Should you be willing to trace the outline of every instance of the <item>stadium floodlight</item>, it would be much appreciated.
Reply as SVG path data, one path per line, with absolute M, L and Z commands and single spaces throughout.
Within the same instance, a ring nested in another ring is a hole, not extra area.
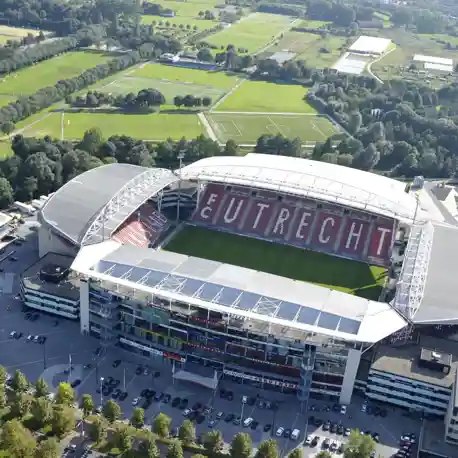
M 186 150 L 183 149 L 179 151 L 177 155 L 177 159 L 179 160 L 179 170 L 178 191 L 177 211 L 176 216 L 176 223 L 178 226 L 180 215 L 180 206 L 181 196 L 182 176 L 182 172 L 181 174 L 182 168 L 182 162 L 185 156 L 185 154 Z

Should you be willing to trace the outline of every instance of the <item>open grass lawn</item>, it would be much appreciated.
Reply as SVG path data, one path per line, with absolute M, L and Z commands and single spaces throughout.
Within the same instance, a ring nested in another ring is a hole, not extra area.
M 230 75 L 222 71 L 211 72 L 195 69 L 182 68 L 169 65 L 157 64 L 150 63 L 137 68 L 134 72 L 130 73 L 131 76 L 164 80 L 171 82 L 177 82 L 181 84 L 191 84 L 223 89 L 229 89 L 235 86 L 240 80 L 239 76 Z
M 209 43 L 219 46 L 225 46 L 232 44 L 236 48 L 247 48 L 251 54 L 266 46 L 291 24 L 291 19 L 285 16 L 263 13 L 253 13 L 240 21 L 211 36 L 206 39 Z
M 53 85 L 59 80 L 76 76 L 80 74 L 85 70 L 110 59 L 110 53 L 86 51 L 79 51 L 77 52 L 70 52 L 39 63 L 33 66 L 25 68 L 9 75 L 0 81 L 0 94 L 4 96 L 12 96 L 16 98 L 21 95 L 28 95 L 33 93 L 42 88 Z
M 305 28 L 319 28 L 331 23 L 330 21 L 322 21 L 316 20 L 306 19 L 297 24 L 296 27 Z
M 8 138 L 4 140 L 0 140 L 0 160 L 6 159 L 14 154 L 11 148 L 11 142 Z
M 307 89 L 299 85 L 278 84 L 262 81 L 245 81 L 217 107 L 217 111 L 275 112 L 296 113 L 316 113 L 316 110 L 303 99 L 307 92 Z
M 279 133 L 289 138 L 299 137 L 304 142 L 308 142 L 325 141 L 328 137 L 338 133 L 337 129 L 326 117 L 309 115 L 250 115 L 222 113 L 213 112 L 206 115 L 208 120 L 220 142 L 223 143 L 230 139 L 235 141 L 240 144 L 255 144 L 258 138 L 264 134 L 270 134 L 275 135 Z
M 224 95 L 227 91 L 223 89 L 208 86 L 186 83 L 188 82 L 170 81 L 141 77 L 125 76 L 106 85 L 102 83 L 98 88 L 100 90 L 117 94 L 127 94 L 131 92 L 136 93 L 143 89 L 149 88 L 153 88 L 161 92 L 165 97 L 167 104 L 173 105 L 173 98 L 178 95 L 182 96 L 191 95 L 198 97 L 202 97 L 206 96 L 211 97 L 213 102 L 215 102 Z
M 377 300 L 385 277 L 383 274 L 386 269 L 370 266 L 358 262 L 330 256 L 326 254 L 310 251 L 284 245 L 275 244 L 237 235 L 200 228 L 187 226 L 172 239 L 165 250 L 230 264 L 285 277 L 292 279 L 311 283 L 352 294 Z
M 138 139 L 151 140 L 164 140 L 168 138 L 179 139 L 183 137 L 193 138 L 205 132 L 196 114 L 156 114 L 134 115 L 115 113 L 111 114 L 103 113 L 64 113 L 64 138 L 69 140 L 82 138 L 85 131 L 94 127 L 100 128 L 105 138 L 114 135 L 125 134 Z M 59 139 L 61 135 L 61 113 L 55 112 L 45 116 L 28 127 L 24 128 L 23 135 L 41 137 L 48 135 Z
M 315 34 L 316 40 L 294 58 L 304 60 L 309 67 L 316 68 L 330 68 L 346 50 L 346 43 L 347 39 L 345 37 L 335 36 L 328 36 L 323 38 Z
M 30 29 L 18 27 L 12 27 L 4 25 L 0 25 L 0 44 L 4 44 L 9 40 L 17 40 L 23 37 L 26 37 L 29 33 L 35 36 L 38 35 L 39 31 L 35 29 Z M 49 32 L 45 32 L 45 34 L 47 33 Z

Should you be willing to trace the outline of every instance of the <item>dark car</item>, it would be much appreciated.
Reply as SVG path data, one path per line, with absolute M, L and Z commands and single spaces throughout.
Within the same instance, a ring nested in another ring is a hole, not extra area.
M 228 423 L 232 422 L 234 418 L 234 414 L 230 413 L 228 414 L 227 414 L 224 420 L 227 424 Z
M 115 389 L 112 394 L 112 398 L 114 399 L 118 399 L 118 398 L 122 392 L 120 389 Z
M 102 351 L 102 347 L 98 347 L 95 351 L 96 352 L 94 352 L 96 356 L 99 356 L 100 355 Z
M 161 377 L 159 376 L 161 375 L 159 371 L 155 371 L 153 375 L 154 377 L 155 378 Z
M 197 411 L 201 409 L 202 408 L 202 404 L 200 402 L 196 402 L 192 407 L 192 410 Z
M 325 421 L 327 422 L 323 423 L 322 428 L 325 432 L 326 431 L 330 430 L 331 426 L 331 425 L 330 421 Z
M 166 394 L 165 396 L 164 394 L 163 401 L 163 402 L 167 404 L 168 403 L 169 403 L 171 399 L 171 395 L 170 394 Z
M 114 378 L 110 376 L 106 378 L 104 382 L 104 384 L 108 386 L 109 385 L 110 385 L 114 382 Z
M 314 436 L 314 437 L 311 442 L 310 446 L 312 447 L 316 447 L 319 441 L 319 436 Z
M 147 389 L 143 389 L 140 394 L 141 397 L 147 397 L 149 392 L 149 390 Z
M 252 430 L 256 430 L 257 426 L 258 428 L 259 422 L 257 421 L 253 421 L 250 427 L 251 427 Z
M 153 399 L 155 397 L 156 393 L 156 391 L 151 389 L 147 389 L 146 392 L 146 396 L 144 396 L 150 399 Z
M 158 402 L 162 400 L 164 395 L 163 393 L 157 393 L 154 397 L 154 401 Z
M 45 344 L 45 343 L 47 339 L 47 337 L 45 336 L 39 336 L 38 339 L 38 343 L 41 344 Z
M 186 398 L 182 398 L 180 402 L 179 407 L 181 410 L 185 409 L 188 405 L 188 399 Z
M 234 397 L 233 393 L 232 391 L 228 391 L 226 395 L 226 399 L 229 401 L 232 401 Z
M 249 406 L 253 406 L 255 404 L 256 400 L 254 397 L 248 397 L 247 402 L 247 403 Z
M 112 364 L 113 369 L 114 368 L 118 367 L 121 363 L 121 360 L 119 359 L 115 360 L 114 360 Z
M 144 370 L 143 366 L 141 365 L 139 365 L 136 369 L 135 374 L 138 375 L 142 375 Z
M 240 425 L 241 421 L 241 417 L 239 416 L 234 418 L 232 423 L 235 425 Z
M 188 418 L 191 422 L 192 421 L 196 420 L 199 415 L 196 411 L 192 411 L 188 416 Z
M 142 405 L 142 407 L 145 411 L 146 410 L 150 407 L 152 403 L 151 399 L 147 398 L 148 399 L 145 399 Z
M 315 423 L 315 426 L 319 427 L 323 425 L 323 420 L 319 418 L 315 418 L 314 425 Z
M 173 406 L 171 407 L 178 407 L 181 401 L 182 400 L 178 397 L 175 397 L 172 401 L 171 405 Z
M 18 340 L 23 336 L 23 333 L 21 332 L 17 332 L 14 337 L 17 341 Z
M 71 383 L 71 387 L 74 388 L 80 385 L 81 384 L 81 380 L 80 379 L 76 379 Z
M 225 389 L 221 388 L 219 392 L 220 396 L 220 398 L 225 398 L 227 395 L 227 393 Z
M 271 424 L 266 424 L 263 429 L 264 432 L 267 432 L 271 430 L 272 426 Z
M 119 394 L 119 399 L 120 401 L 124 401 L 128 396 L 128 393 L 126 392 L 121 392 L 120 396 Z
M 119 386 L 121 382 L 119 382 L 121 381 L 116 379 L 112 381 L 111 386 L 115 388 Z
M 330 432 L 335 434 L 336 432 L 337 434 L 337 428 L 338 430 L 337 424 L 333 423 L 332 423 L 330 427 Z
M 344 432 L 344 426 L 341 424 L 340 423 L 337 427 L 337 434 L 342 435 Z
M 292 433 L 291 429 L 285 429 L 284 434 L 283 432 L 283 437 L 288 438 L 291 436 L 291 431 Z

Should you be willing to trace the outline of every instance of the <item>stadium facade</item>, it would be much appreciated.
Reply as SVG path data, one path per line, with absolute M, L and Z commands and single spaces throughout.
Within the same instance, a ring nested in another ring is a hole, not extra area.
M 457 317 L 445 290 L 439 307 L 433 281 L 440 271 L 431 253 L 445 249 L 444 231 L 453 231 L 447 237 L 456 237 L 458 231 L 442 223 L 437 230 L 417 195 L 407 192 L 404 184 L 388 178 L 340 166 L 301 159 L 251 154 L 244 157 L 217 157 L 200 160 L 175 172 L 114 163 L 88 171 L 66 184 L 49 199 L 40 212 L 39 250 L 45 272 L 54 272 L 56 286 L 50 294 L 37 266 L 33 275 L 23 279 L 22 292 L 26 305 L 67 317 L 64 298 L 69 290 L 79 289 L 78 312 L 72 317 L 80 320 L 81 331 L 148 357 L 171 361 L 187 378 L 211 387 L 220 377 L 294 394 L 305 403 L 310 395 L 327 397 L 348 405 L 364 360 L 379 343 L 409 338 L 418 315 L 422 324 L 454 324 Z M 321 286 L 160 249 L 187 224 L 311 250 L 386 268 L 388 273 L 380 300 L 371 300 Z M 70 267 L 55 270 L 57 255 L 74 259 Z M 358 386 L 370 393 L 371 376 Z M 437 413 L 434 408 L 419 407 L 422 412 Z M 413 401 L 408 407 L 418 408 Z

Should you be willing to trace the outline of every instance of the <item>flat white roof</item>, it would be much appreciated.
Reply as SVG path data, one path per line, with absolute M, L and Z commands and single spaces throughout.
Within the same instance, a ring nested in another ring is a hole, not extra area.
M 256 187 L 277 192 L 307 197 L 330 202 L 404 221 L 408 223 L 412 222 L 417 206 L 415 196 L 404 192 L 405 184 L 390 178 L 368 172 L 333 164 L 299 158 L 251 153 L 242 157 L 227 157 L 221 156 L 202 159 L 181 169 L 181 176 L 185 179 L 206 181 L 243 186 Z M 417 214 L 417 221 L 422 216 Z
M 419 62 L 423 62 L 433 64 L 438 64 L 450 66 L 453 66 L 453 60 L 448 58 L 443 58 L 431 56 L 424 55 L 420 54 L 415 54 L 413 60 Z
M 333 68 L 342 73 L 350 74 L 359 75 L 363 72 L 369 60 L 364 60 L 360 58 L 356 58 L 350 53 L 345 53 L 336 63 Z
M 437 70 L 447 72 L 453 72 L 453 65 L 447 65 L 443 64 L 433 63 L 426 62 L 424 65 L 424 68 L 430 70 Z
M 113 283 L 149 294 L 229 315 L 234 315 L 249 319 L 353 342 L 375 343 L 406 326 L 405 319 L 387 304 L 368 300 L 320 286 L 235 266 L 165 251 L 160 251 L 127 245 L 120 245 L 113 241 L 83 246 L 72 265 L 72 270 L 92 278 Z
M 388 47 L 392 41 L 387 38 L 376 37 L 366 36 L 361 36 L 350 46 L 349 50 L 351 51 L 368 53 L 379 54 L 383 53 Z

